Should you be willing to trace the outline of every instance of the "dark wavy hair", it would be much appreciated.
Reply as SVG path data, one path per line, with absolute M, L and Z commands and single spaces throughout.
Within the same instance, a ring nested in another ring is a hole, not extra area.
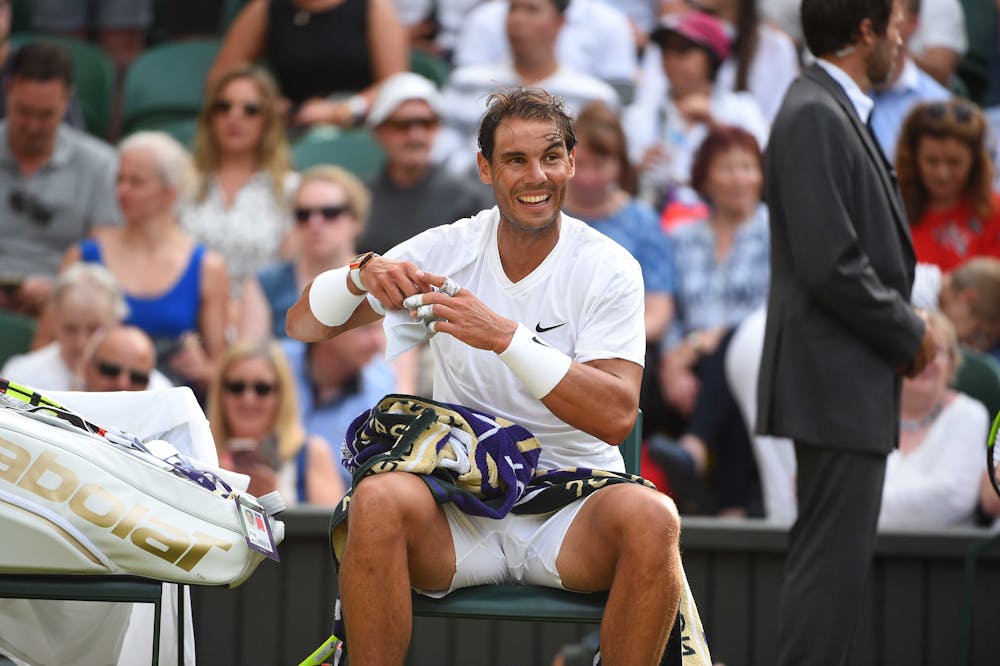
M 553 122 L 563 138 L 567 152 L 572 150 L 576 143 L 572 117 L 567 111 L 562 101 L 542 89 L 534 88 L 511 88 L 492 93 L 487 100 L 487 110 L 481 122 L 478 137 L 478 144 L 481 152 L 488 162 L 491 162 L 495 144 L 495 131 L 503 121 L 512 118 L 527 120 L 539 120 Z
M 832 54 L 857 42 L 860 35 L 860 23 L 867 18 L 871 21 L 873 32 L 877 35 L 885 35 L 893 7 L 893 0 L 803 0 L 800 13 L 803 32 L 807 47 L 817 57 Z
M 712 129 L 699 147 L 693 159 L 691 174 L 691 185 L 701 197 L 710 203 L 706 190 L 708 175 L 712 165 L 717 158 L 724 153 L 735 148 L 743 149 L 749 152 L 755 157 L 762 176 L 764 172 L 763 157 L 758 143 L 755 137 L 744 129 L 733 126 L 719 126 Z
M 922 137 L 933 137 L 939 139 L 951 138 L 957 140 L 969 150 L 973 158 L 971 169 L 962 195 L 977 216 L 988 217 L 993 213 L 992 194 L 993 166 L 985 146 L 986 121 L 981 111 L 973 104 L 964 100 L 957 99 L 948 101 L 919 104 L 912 109 L 904 122 L 897 145 L 895 162 L 900 189 L 911 225 L 917 223 L 923 217 L 929 204 L 930 194 L 920 179 L 917 161 L 917 150 Z

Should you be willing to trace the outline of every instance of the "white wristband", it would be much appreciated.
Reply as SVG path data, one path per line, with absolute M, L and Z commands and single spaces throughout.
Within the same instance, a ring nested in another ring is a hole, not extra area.
M 346 283 L 349 272 L 349 266 L 344 266 L 339 268 L 326 271 L 315 278 L 310 289 L 309 300 L 310 309 L 318 321 L 327 326 L 337 326 L 346 322 L 365 298 L 366 294 L 357 295 L 350 292 Z
M 572 358 L 555 349 L 530 332 L 524 325 L 519 324 L 507 349 L 498 356 L 525 385 L 536 398 L 541 399 L 552 391 L 568 372 L 572 364 Z

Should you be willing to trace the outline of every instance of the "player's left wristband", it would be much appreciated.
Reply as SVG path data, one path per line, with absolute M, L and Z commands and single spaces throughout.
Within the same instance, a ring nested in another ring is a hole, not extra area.
M 509 345 L 505 351 L 497 355 L 525 385 L 532 394 L 540 400 L 551 392 L 567 374 L 572 364 L 572 358 L 552 347 L 531 332 L 523 324 L 519 324 Z

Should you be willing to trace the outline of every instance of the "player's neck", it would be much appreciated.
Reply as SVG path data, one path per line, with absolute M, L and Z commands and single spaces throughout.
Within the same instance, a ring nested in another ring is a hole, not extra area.
M 498 249 L 502 267 L 508 278 L 515 283 L 531 274 L 544 260 L 557 244 L 559 236 L 559 219 L 543 229 L 521 229 L 502 219 L 497 234 Z

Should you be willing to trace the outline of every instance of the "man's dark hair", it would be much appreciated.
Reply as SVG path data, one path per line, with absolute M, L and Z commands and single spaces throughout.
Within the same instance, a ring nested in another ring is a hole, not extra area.
M 72 62 L 64 49 L 54 44 L 37 42 L 27 44 L 16 50 L 10 60 L 10 79 L 26 79 L 36 81 L 42 81 L 61 80 L 68 88 L 73 86 L 73 73 Z
M 570 3 L 570 0 L 550 0 L 553 4 L 557 10 L 560 15 L 565 15 L 566 12 Z
M 480 124 L 478 142 L 481 153 L 491 163 L 495 144 L 495 133 L 501 122 L 510 119 L 551 121 L 562 137 L 567 151 L 571 151 L 576 144 L 572 118 L 566 110 L 562 101 L 542 89 L 532 88 L 514 88 L 492 93 L 487 100 L 487 110 Z
M 832 54 L 855 43 L 860 36 L 860 23 L 865 19 L 871 19 L 873 32 L 877 35 L 885 34 L 893 8 L 893 0 L 803 0 L 801 8 L 801 22 L 806 44 L 810 51 L 817 57 Z

